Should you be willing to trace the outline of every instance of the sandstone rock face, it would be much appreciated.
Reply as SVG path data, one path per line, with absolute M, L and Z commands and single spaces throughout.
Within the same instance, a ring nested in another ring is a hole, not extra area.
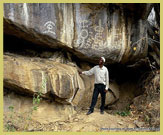
M 47 123 L 59 121 L 59 120 L 64 121 L 66 120 L 74 114 L 77 113 L 71 105 L 65 105 L 54 103 L 56 102 L 50 103 L 46 101 L 42 101 L 37 110 L 33 111 L 32 115 L 30 116 L 32 119 L 44 124 Z M 15 113 L 20 114 L 28 114 L 29 116 L 29 113 L 32 109 L 33 106 L 32 99 L 31 97 L 25 97 L 12 93 L 8 93 L 8 94 L 4 96 L 4 101 L 3 99 L 4 107 L 4 113 L 7 114 L 11 111 L 9 108 L 10 106 L 14 107 L 13 110 Z
M 15 51 L 11 51 L 16 48 L 11 47 L 10 54 L 4 53 L 4 87 L 13 89 L 32 94 L 36 92 L 41 91 L 44 96 L 49 98 L 50 93 L 52 93 L 57 101 L 61 102 L 65 101 L 75 105 L 87 107 L 90 105 L 94 86 L 94 77 L 83 76 L 79 76 L 78 70 L 80 64 L 80 68 L 89 70 L 92 66 L 85 68 L 81 61 L 92 64 L 97 62 L 100 56 L 104 56 L 107 60 L 107 64 L 134 62 L 135 61 L 146 56 L 148 48 L 147 37 L 147 29 L 145 24 L 151 8 L 151 4 L 92 4 L 51 4 L 14 3 L 10 3 L 4 4 L 4 33 L 6 36 L 13 36 L 32 42 L 25 43 L 28 47 L 30 43 L 34 46 L 48 48 L 50 52 L 42 50 L 44 52 L 37 52 L 37 56 L 33 55 L 26 56 L 26 51 L 30 54 L 35 54 L 34 50 L 26 50 L 24 44 L 22 46 L 24 53 L 18 53 Z M 110 87 L 118 99 L 120 92 L 119 86 L 115 83 L 111 83 Z M 113 103 L 116 99 L 109 91 L 106 96 L 106 104 Z M 68 59 L 65 57 L 63 52 L 57 54 L 57 49 L 64 50 L 67 54 Z M 5 43 L 6 48 L 13 45 L 6 41 Z M 72 61 L 74 55 L 78 60 Z M 100 105 L 100 97 L 97 104 Z M 20 47 L 22 42 L 21 42 L 19 46 Z
M 34 94 L 32 93 L 41 92 L 46 98 L 50 98 L 49 95 L 50 93 L 54 95 L 54 99 L 58 102 L 63 103 L 70 103 L 73 105 L 83 107 L 89 107 L 91 103 L 91 98 L 93 93 L 94 87 L 94 78 L 92 75 L 91 77 L 82 75 L 80 77 L 77 70 L 77 67 L 72 66 L 72 64 L 71 63 L 65 64 L 59 63 L 61 62 L 55 62 L 60 60 L 56 59 L 56 61 L 52 60 L 43 59 L 39 58 L 32 58 L 20 56 L 15 54 L 5 53 L 4 58 L 4 86 L 7 88 L 14 89 L 20 92 L 21 93 L 25 93 L 23 92 Z M 106 96 L 106 104 L 112 103 L 116 100 L 111 93 L 108 92 Z M 118 98 L 119 98 L 119 89 L 117 85 L 113 83 L 114 84 L 110 84 L 110 87 Z M 100 95 L 97 104 L 98 108 L 100 106 L 101 102 Z
M 151 4 L 127 4 L 129 5 L 121 4 L 55 4 L 40 4 L 25 3 L 21 4 L 4 4 L 4 32 L 7 34 L 11 34 L 29 40 L 33 42 L 47 47 L 56 48 L 65 48 L 77 55 L 80 59 L 87 59 L 93 62 L 97 62 L 97 59 L 101 56 L 106 57 L 108 63 L 113 63 L 120 62 L 125 63 L 131 61 L 135 61 L 146 56 L 148 47 L 147 44 L 147 30 L 145 25 L 148 13 L 149 13 L 151 8 Z M 127 14 L 125 14 L 127 9 Z
M 109 87 L 113 92 L 106 92 L 106 100 L 105 105 L 107 113 L 113 113 L 128 108 L 135 96 L 142 91 L 137 86 L 141 80 L 139 80 L 145 69 L 146 60 L 139 60 L 150 55 L 156 60 L 159 66 L 160 51 L 158 51 L 160 47 L 159 41 L 160 37 L 160 22 L 158 4 L 145 4 L 141 3 L 117 4 L 105 4 L 57 3 L 5 3 L 3 19 L 4 25 L 4 70 L 3 78 L 4 82 L 4 119 L 6 124 L 11 123 L 10 110 L 14 106 L 14 115 L 19 119 L 24 112 L 29 112 L 34 106 L 32 102 L 32 96 L 39 92 L 42 92 L 42 100 L 37 109 L 31 115 L 33 120 L 43 124 L 49 124 L 53 129 L 48 131 L 62 131 L 62 126 L 68 131 L 95 131 L 99 131 L 103 128 L 111 128 L 134 127 L 139 124 L 130 123 L 130 125 L 125 123 L 129 121 L 119 121 L 120 116 L 113 116 L 106 113 L 102 116 L 99 112 L 99 108 L 101 104 L 101 96 L 99 95 L 95 109 L 95 113 L 91 115 L 87 116 L 85 114 L 91 103 L 94 87 L 94 76 L 79 75 L 78 71 L 88 70 L 99 63 L 99 57 L 104 56 L 106 59 L 106 66 L 111 71 L 110 78 Z M 153 103 L 144 100 L 147 106 L 144 108 L 150 111 L 146 112 L 148 117 L 152 116 L 152 120 L 150 124 L 159 127 L 159 103 L 158 98 L 160 93 L 159 84 L 160 76 L 156 75 L 151 82 L 156 85 L 149 84 L 149 91 L 153 90 L 153 86 L 157 85 L 154 97 L 156 98 Z M 146 95 L 139 96 L 133 101 L 134 105 L 138 106 L 137 111 L 144 110 L 143 104 L 137 105 L 138 101 L 145 98 Z M 152 20 L 157 26 L 150 24 L 150 17 L 149 13 L 155 11 L 156 15 Z M 151 99 L 153 95 L 147 91 L 147 98 Z M 34 131 L 32 123 L 29 127 L 29 131 Z M 150 53 L 151 49 L 155 50 L 157 54 Z M 157 48 L 152 41 L 157 40 Z M 36 125 L 36 129 L 43 128 Z M 18 122 L 18 125 L 27 125 Z M 138 71 L 139 67 L 144 70 Z M 156 106 L 152 110 L 151 106 Z M 75 114 L 78 110 L 79 114 Z M 43 129 L 39 131 L 47 131 Z M 154 7 L 153 11 L 150 10 Z M 128 73 L 126 70 L 130 70 Z
M 74 94 L 79 90 L 85 90 L 84 86 L 83 81 L 78 74 L 76 68 L 68 65 L 62 64 L 60 63 L 37 58 L 29 58 L 16 55 L 11 54 L 13 55 L 4 55 L 4 84 L 6 87 L 18 89 L 22 91 L 26 91 L 32 93 L 38 92 L 40 91 L 41 93 L 46 95 L 50 92 L 62 99 L 71 100 L 74 98 Z

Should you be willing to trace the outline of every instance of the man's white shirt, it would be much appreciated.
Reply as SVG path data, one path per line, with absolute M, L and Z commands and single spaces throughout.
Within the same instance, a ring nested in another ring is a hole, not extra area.
M 107 86 L 106 87 L 105 89 L 108 89 L 109 87 L 109 74 L 108 70 L 104 65 L 101 69 L 98 64 L 97 66 L 95 66 L 91 69 L 88 71 L 83 71 L 82 74 L 87 75 L 93 75 L 94 73 L 95 77 L 95 84 L 97 84 L 101 83 Z

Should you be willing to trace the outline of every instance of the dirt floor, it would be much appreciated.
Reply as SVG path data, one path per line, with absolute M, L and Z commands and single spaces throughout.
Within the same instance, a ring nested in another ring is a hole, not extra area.
M 30 118 L 30 116 L 26 114 L 10 113 L 4 115 L 4 131 L 30 131 L 28 132 L 38 131 L 79 131 L 77 132 L 84 131 L 95 131 L 99 132 L 118 131 L 142 131 L 155 130 L 159 130 L 157 129 L 151 129 L 147 128 L 147 123 L 140 121 L 138 121 L 139 117 L 140 116 L 132 115 L 132 113 L 128 116 L 123 117 L 117 114 L 109 114 L 105 112 L 104 114 L 100 114 L 100 113 L 99 109 L 95 109 L 94 113 L 87 115 L 86 114 L 88 110 L 81 110 L 67 119 L 63 121 L 58 121 L 46 123 L 41 123 Z

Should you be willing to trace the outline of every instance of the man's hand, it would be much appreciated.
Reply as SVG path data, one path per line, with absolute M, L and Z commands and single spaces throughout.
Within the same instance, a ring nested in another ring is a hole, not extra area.
M 106 90 L 104 90 L 106 94 L 107 92 L 109 91 L 105 89 Z

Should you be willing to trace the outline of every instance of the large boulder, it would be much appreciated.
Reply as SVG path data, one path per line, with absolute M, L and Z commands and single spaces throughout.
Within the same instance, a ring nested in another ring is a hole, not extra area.
M 31 95 L 38 92 L 41 92 L 45 98 L 51 98 L 50 94 L 53 94 L 53 99 L 58 102 L 65 104 L 65 103 L 69 103 L 75 106 L 85 107 L 89 107 L 91 103 L 91 98 L 93 93 L 94 87 L 94 77 L 92 76 L 85 76 L 83 75 L 79 76 L 77 69 L 79 68 L 74 64 L 70 62 L 66 64 L 61 63 L 60 60 L 56 59 L 46 59 L 27 57 L 9 53 L 5 53 L 4 58 L 4 87 L 7 88 L 14 90 L 20 93 L 31 94 Z M 108 104 L 112 103 L 116 100 L 117 100 L 113 95 L 112 93 L 107 93 L 106 98 L 106 104 Z M 119 98 L 119 90 L 118 86 L 114 83 L 111 83 L 110 86 L 117 98 Z M 101 104 L 100 95 L 98 100 L 97 107 Z
M 4 86 L 9 88 L 11 89 L 15 89 L 20 91 L 23 92 L 31 93 L 40 92 L 46 96 L 50 93 L 51 93 L 60 98 L 69 102 L 70 100 L 70 103 L 73 99 L 75 94 L 79 89 L 84 90 L 85 88 L 83 82 L 83 81 L 78 74 L 77 70 L 75 67 L 57 62 L 55 62 L 52 60 L 46 60 L 38 58 L 30 58 L 16 55 L 12 54 L 7 54 L 9 55 L 4 55 Z
M 145 24 L 149 13 L 151 9 L 151 4 L 84 4 L 65 4 L 61 3 L 55 4 L 48 4 L 43 3 L 39 4 L 27 3 L 5 3 L 4 6 L 4 30 L 5 34 L 9 34 L 13 35 L 29 40 L 38 45 L 54 48 L 65 48 L 72 52 L 80 58 L 82 59 L 86 59 L 92 62 L 97 62 L 98 58 L 102 56 L 106 57 L 108 63 L 114 63 L 119 62 L 124 63 L 129 62 L 133 62 L 137 60 L 146 56 L 148 48 L 147 37 L 147 29 Z

